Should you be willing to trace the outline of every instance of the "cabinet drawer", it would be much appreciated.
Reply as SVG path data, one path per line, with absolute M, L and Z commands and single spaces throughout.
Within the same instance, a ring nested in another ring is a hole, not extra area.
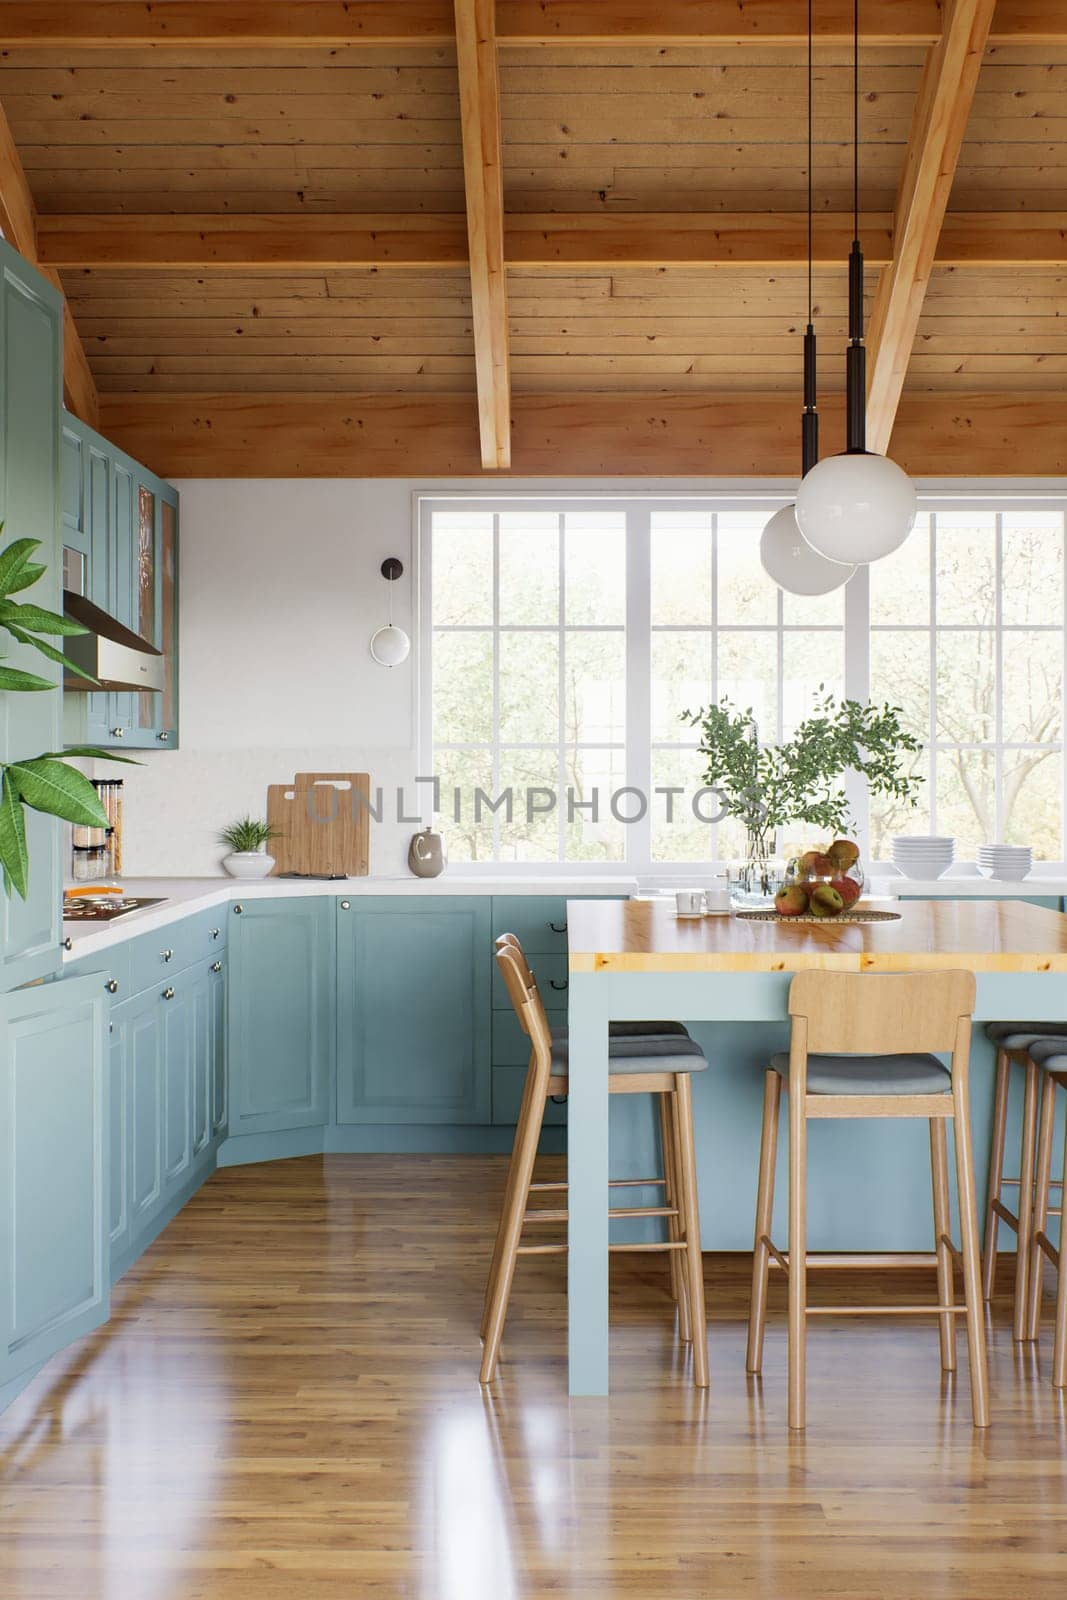
M 566 924 L 566 897 L 512 896 L 493 899 L 493 938 L 507 932 L 515 934 L 529 958 L 536 954 L 565 954 L 567 949 Z
M 131 943 L 124 941 L 110 950 L 105 950 L 73 962 L 65 962 L 61 970 L 62 979 L 91 975 L 98 975 L 105 992 L 111 995 L 113 1004 L 120 1004 L 133 993 L 130 978 L 130 961 Z M 113 989 L 106 987 L 112 984 L 118 985 Z
M 530 1041 L 523 1032 L 513 1012 L 496 1011 L 493 1016 L 492 1033 L 492 1061 L 494 1066 L 508 1066 L 525 1067 L 529 1061 L 530 1051 Z M 565 1025 L 567 1020 L 566 1010 L 545 1011 L 550 1027 Z
M 130 993 L 138 993 L 165 980 L 192 964 L 203 952 L 194 938 L 190 922 L 171 923 L 130 943 Z
M 215 954 L 227 945 L 231 910 L 230 904 L 223 903 L 196 914 L 180 925 L 183 931 L 183 947 L 187 945 L 191 951 L 193 961 L 199 961 Z
M 566 993 L 568 985 L 568 964 L 566 955 L 534 954 L 529 957 L 529 963 L 536 979 L 544 1002 L 546 1006 L 561 1007 L 566 1005 Z M 511 1010 L 512 1006 L 499 967 L 494 959 L 493 964 L 493 1008 L 499 1010 Z
M 492 1120 L 494 1125 L 514 1126 L 517 1121 L 524 1089 L 526 1072 L 524 1067 L 494 1066 L 492 1074 Z M 544 1126 L 557 1126 L 567 1122 L 567 1102 L 550 1099 L 545 1103 Z

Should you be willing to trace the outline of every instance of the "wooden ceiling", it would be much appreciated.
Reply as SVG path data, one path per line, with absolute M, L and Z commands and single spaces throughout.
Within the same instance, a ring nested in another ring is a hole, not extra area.
M 0 99 L 13 143 L 0 136 L 0 227 L 61 284 L 68 300 L 68 403 L 161 471 L 176 474 L 578 472 L 792 473 L 798 461 L 801 338 L 806 315 L 806 0 L 296 0 L 263 5 L 224 0 L 0 0 Z M 871 439 L 917 473 L 1067 473 L 1067 3 L 1051 0 L 861 0 L 861 200 L 868 273 Z M 816 312 L 826 448 L 838 443 L 851 215 L 851 4 L 816 0 Z

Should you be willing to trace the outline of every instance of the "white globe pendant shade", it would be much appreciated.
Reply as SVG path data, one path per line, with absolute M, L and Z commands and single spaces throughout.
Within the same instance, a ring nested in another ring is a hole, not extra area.
M 907 475 L 897 464 L 882 455 L 856 452 L 831 456 L 817 463 L 800 482 L 796 502 L 796 521 L 804 538 L 814 551 L 832 561 L 865 564 L 887 557 L 905 541 L 914 526 L 917 508 L 916 489 Z
M 775 512 L 764 528 L 760 543 L 760 556 L 763 567 L 774 583 L 787 592 L 798 595 L 813 596 L 829 593 L 845 584 L 856 570 L 854 565 L 828 560 L 813 549 L 798 529 L 794 505 L 788 505 Z
M 370 642 L 370 652 L 373 658 L 378 664 L 388 667 L 398 666 L 406 659 L 410 651 L 410 639 L 404 630 L 392 624 L 378 629 L 372 636 Z

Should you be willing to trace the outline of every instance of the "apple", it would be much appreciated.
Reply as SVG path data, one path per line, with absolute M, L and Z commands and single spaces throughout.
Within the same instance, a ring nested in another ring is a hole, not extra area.
M 819 885 L 812 890 L 809 899 L 809 910 L 815 917 L 834 917 L 842 911 L 845 903 L 841 894 L 829 883 Z
M 791 917 L 804 914 L 808 908 L 808 898 L 807 893 L 801 885 L 793 884 L 781 887 L 775 894 L 775 908 L 779 915 L 786 917 Z
M 861 897 L 862 885 L 856 880 L 846 875 L 841 874 L 833 877 L 830 881 L 830 886 L 837 891 L 841 897 L 846 911 Z
M 844 839 L 833 841 L 826 851 L 826 855 L 840 872 L 844 873 L 858 861 L 860 853 L 858 846 L 851 840 Z
M 828 877 L 834 872 L 834 865 L 826 854 L 818 850 L 810 850 L 799 856 L 798 867 L 801 875 L 808 877 Z

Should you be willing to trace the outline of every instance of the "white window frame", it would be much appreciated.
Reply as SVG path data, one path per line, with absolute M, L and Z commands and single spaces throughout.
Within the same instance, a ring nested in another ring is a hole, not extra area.
M 626 783 L 647 792 L 651 789 L 650 666 L 651 622 L 648 576 L 651 512 L 660 509 L 766 512 L 768 517 L 793 498 L 778 484 L 765 488 L 696 492 L 553 492 L 548 486 L 536 492 L 417 491 L 414 496 L 416 528 L 418 679 L 416 702 L 418 773 L 425 778 L 432 773 L 431 520 L 434 511 L 485 513 L 512 510 L 555 513 L 603 508 L 624 511 L 628 524 L 626 642 Z M 634 877 L 665 882 L 691 880 L 713 863 L 651 861 L 651 816 L 645 819 L 626 828 L 626 858 L 616 862 L 549 861 L 541 862 L 464 862 L 463 872 L 472 875 L 559 878 Z M 1052 511 L 1067 516 L 1067 493 L 997 487 L 988 490 L 921 489 L 919 511 L 987 512 Z M 870 610 L 868 569 L 861 568 L 845 588 L 844 645 L 844 695 L 865 703 L 870 693 Z M 869 836 L 869 802 L 865 783 L 854 773 L 845 782 L 865 861 Z M 1067 831 L 1067 714 L 1060 737 L 1061 826 Z M 1065 860 L 1037 863 L 1034 876 L 1064 876 Z M 1065 654 L 1063 683 L 1067 691 L 1067 562 L 1065 558 L 1064 630 Z M 935 591 L 930 619 L 915 631 L 929 631 L 931 655 L 937 616 Z M 424 786 L 423 821 L 432 820 L 428 783 Z M 997 649 L 1001 644 L 999 591 L 997 601 Z M 868 861 L 868 871 L 886 867 L 887 863 Z M 999 807 L 1000 758 L 998 746 L 997 774 Z M 782 627 L 782 607 L 779 599 L 778 628 Z

